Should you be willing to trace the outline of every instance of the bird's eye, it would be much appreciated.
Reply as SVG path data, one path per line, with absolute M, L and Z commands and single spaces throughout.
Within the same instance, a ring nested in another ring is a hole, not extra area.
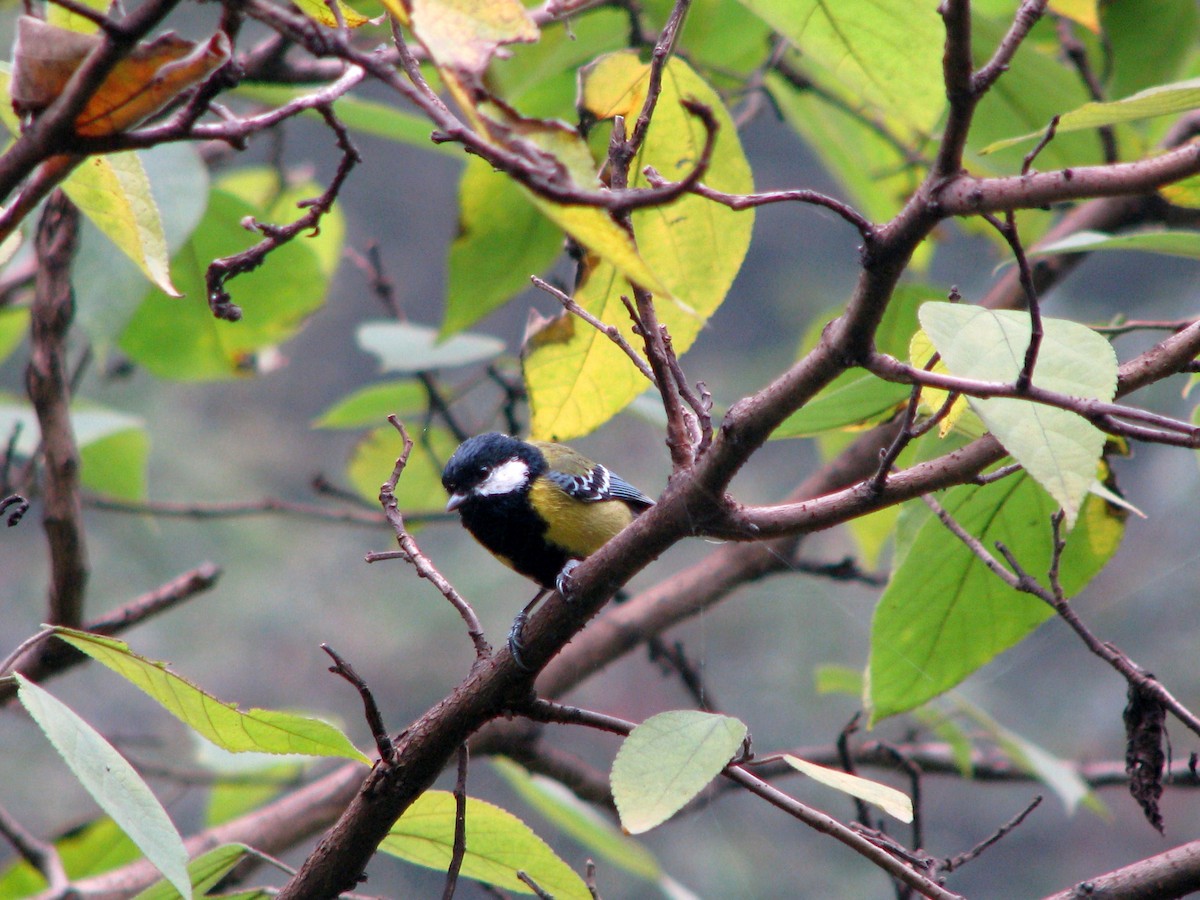
M 489 471 L 489 467 L 486 465 L 481 465 L 477 468 L 480 475 L 486 475 Z

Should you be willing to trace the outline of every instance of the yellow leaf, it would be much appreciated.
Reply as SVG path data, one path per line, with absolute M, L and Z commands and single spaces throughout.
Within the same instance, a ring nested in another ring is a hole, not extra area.
M 909 357 L 911 365 L 918 368 L 924 368 L 936 351 L 930 339 L 922 329 L 914 333 L 910 343 Z M 952 405 L 950 410 L 939 424 L 939 436 L 944 439 L 956 426 L 969 410 L 967 398 L 960 395 Z M 930 387 L 926 387 L 921 389 L 920 400 L 922 411 L 931 416 L 941 409 L 949 397 L 948 391 Z M 949 371 L 940 359 L 931 369 L 935 373 L 946 375 Z
M 171 282 L 169 267 L 169 253 L 158 208 L 153 198 L 148 178 L 138 156 L 133 151 L 86 158 L 62 185 L 68 196 L 104 235 L 140 268 L 149 280 L 167 294 L 174 297 L 182 296 Z
M 499 46 L 515 42 L 535 43 L 539 34 L 537 26 L 517 0 L 412 0 L 409 8 L 414 33 L 439 68 L 445 67 L 481 75 Z M 386 6 L 400 5 L 396 0 L 392 0 Z
M 659 321 L 667 326 L 678 354 L 685 351 L 723 300 L 748 248 L 753 217 L 689 194 L 665 207 L 637 211 L 633 216 L 639 262 L 661 281 L 665 290 L 653 288 Z M 567 341 L 542 344 L 526 353 L 523 363 L 532 411 L 531 429 L 535 438 L 568 440 L 595 429 L 645 390 L 646 380 L 606 335 L 578 322 Z M 635 186 L 646 186 L 642 168 L 652 164 L 665 178 L 679 179 L 688 173 L 701 153 L 705 138 L 704 127 L 680 105 L 687 97 L 711 107 L 720 126 L 713 158 L 704 182 L 716 189 L 738 194 L 753 191 L 751 174 L 734 127 L 716 92 L 683 62 L 673 58 L 664 72 L 662 93 L 647 138 L 632 167 Z M 590 112 L 598 115 L 633 114 L 645 93 L 648 68 L 634 53 L 624 51 L 604 57 L 584 72 L 582 97 Z M 580 238 L 602 261 L 592 266 L 574 299 L 603 322 L 619 326 L 632 346 L 641 348 L 620 298 L 633 295 L 627 279 L 640 280 L 609 249 Z M 543 210 L 549 217 L 562 216 L 564 207 Z
M 1097 0 L 1050 0 L 1048 5 L 1051 11 L 1072 20 L 1085 27 L 1094 33 L 1099 34 L 1101 29 L 1099 19 Z
M 326 3 L 321 0 L 295 0 L 295 4 L 300 11 L 313 20 L 328 27 L 338 27 L 339 23 L 337 17 Z M 356 28 L 370 21 L 368 17 L 363 15 L 341 0 L 337 0 L 336 6 L 344 24 L 350 28 Z

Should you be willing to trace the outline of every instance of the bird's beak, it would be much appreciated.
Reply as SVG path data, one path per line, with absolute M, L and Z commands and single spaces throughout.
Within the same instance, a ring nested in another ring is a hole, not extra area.
M 450 496 L 449 500 L 446 506 L 446 510 L 447 512 L 455 510 L 467 500 L 469 495 L 462 492 L 456 492 Z

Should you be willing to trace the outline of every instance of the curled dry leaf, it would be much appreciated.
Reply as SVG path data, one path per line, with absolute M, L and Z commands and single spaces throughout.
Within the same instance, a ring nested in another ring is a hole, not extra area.
M 226 34 L 218 33 L 202 44 L 186 40 L 170 32 L 137 46 L 128 57 L 119 62 L 89 100 L 76 120 L 76 131 L 83 136 L 103 136 L 127 130 L 164 107 L 186 89 L 202 81 L 230 58 L 231 48 Z M 29 16 L 20 18 L 14 54 L 12 97 L 14 108 L 22 115 L 42 111 L 62 94 L 76 70 L 104 39 L 98 35 L 85 35 L 56 27 Z

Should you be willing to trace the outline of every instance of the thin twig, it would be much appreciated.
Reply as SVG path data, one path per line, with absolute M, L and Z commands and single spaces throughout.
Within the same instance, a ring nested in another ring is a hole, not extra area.
M 0 835 L 6 839 L 20 857 L 44 877 L 47 883 L 47 893 L 53 896 L 70 897 L 70 880 L 63 865 L 61 857 L 53 844 L 39 840 L 26 830 L 4 807 L 0 806 Z
M 475 649 L 477 662 L 491 657 L 491 648 L 485 638 L 479 619 L 470 605 L 421 551 L 406 526 L 395 497 L 395 487 L 407 463 L 413 443 L 402 423 L 394 415 L 387 418 L 403 439 L 404 447 L 388 480 L 381 487 L 379 498 L 386 518 L 392 526 L 401 549 L 420 577 L 429 580 L 457 611 L 467 625 L 468 633 Z
M 368 686 L 348 662 L 326 643 L 321 643 L 320 648 L 333 660 L 334 665 L 329 667 L 329 671 L 350 683 L 359 693 L 364 706 L 365 716 L 381 759 L 385 765 L 395 765 L 397 760 L 396 748 L 387 730 L 377 704 Z
M 948 874 L 952 872 L 975 859 L 1021 824 L 1043 801 L 1043 795 L 1037 795 L 1023 811 L 999 828 L 996 832 L 967 851 L 950 858 L 943 860 L 939 868 L 941 872 Z
M 469 761 L 468 745 L 464 743 L 459 747 L 455 788 L 453 794 L 455 801 L 455 821 L 451 859 L 448 867 L 442 900 L 452 900 L 466 851 L 467 780 Z

